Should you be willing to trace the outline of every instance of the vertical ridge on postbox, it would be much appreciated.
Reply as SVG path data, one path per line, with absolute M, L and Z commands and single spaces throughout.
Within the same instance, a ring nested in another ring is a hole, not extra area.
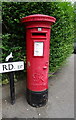
M 28 95 L 27 100 L 30 105 L 31 103 L 31 105 L 36 107 L 37 106 L 41 106 L 45 104 L 48 98 L 48 76 L 49 60 L 49 53 L 50 37 L 50 29 L 52 24 L 55 23 L 56 19 L 55 18 L 51 16 L 38 14 L 39 15 L 35 14 L 37 15 L 32 15 L 25 17 L 21 19 L 21 22 L 25 23 L 26 31 L 26 50 L 27 54 L 26 52 L 27 62 L 27 91 Z M 45 96 L 43 99 L 43 95 Z M 39 98 L 38 100 L 36 99 Z M 41 97 L 38 97 L 39 96 Z

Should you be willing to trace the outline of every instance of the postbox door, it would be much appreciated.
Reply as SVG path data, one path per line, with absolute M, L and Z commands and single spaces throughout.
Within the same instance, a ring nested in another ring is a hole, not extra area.
M 51 32 L 47 32 L 51 30 L 49 29 L 48 28 L 46 33 L 46 31 L 38 32 L 37 31 L 35 32 L 30 29 L 30 33 L 28 33 L 28 32 L 27 30 L 27 34 L 29 34 L 28 36 L 29 36 L 27 40 L 26 39 L 27 46 L 26 44 L 27 48 L 27 75 L 28 79 L 27 84 L 28 88 L 33 91 L 42 91 L 46 89 L 48 89 L 48 74 L 49 58 L 49 37 L 50 39 L 49 33 Z

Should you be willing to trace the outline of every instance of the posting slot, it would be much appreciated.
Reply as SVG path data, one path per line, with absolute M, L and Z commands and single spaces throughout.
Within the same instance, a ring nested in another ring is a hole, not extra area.
M 45 38 L 46 37 L 46 33 L 32 33 L 32 37 L 35 38 Z

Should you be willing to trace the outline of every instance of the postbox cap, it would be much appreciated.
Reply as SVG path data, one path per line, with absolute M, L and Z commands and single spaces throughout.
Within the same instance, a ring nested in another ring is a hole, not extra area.
M 22 23 L 34 21 L 42 21 L 55 23 L 56 20 L 57 19 L 51 16 L 40 14 L 33 14 L 35 15 L 31 15 L 21 18 L 21 21 Z

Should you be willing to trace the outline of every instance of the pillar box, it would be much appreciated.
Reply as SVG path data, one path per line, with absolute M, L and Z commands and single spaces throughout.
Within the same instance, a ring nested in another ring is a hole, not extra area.
M 49 49 L 50 45 L 50 32 L 52 24 L 55 23 L 56 19 L 54 17 L 46 15 L 38 14 L 34 14 L 36 15 L 32 15 L 22 18 L 21 17 L 21 22 L 24 23 L 26 31 L 26 56 L 27 72 L 27 100 L 29 104 L 35 107 L 39 107 L 45 105 L 48 99 L 48 78 L 49 62 L 49 55 L 50 47 Z

